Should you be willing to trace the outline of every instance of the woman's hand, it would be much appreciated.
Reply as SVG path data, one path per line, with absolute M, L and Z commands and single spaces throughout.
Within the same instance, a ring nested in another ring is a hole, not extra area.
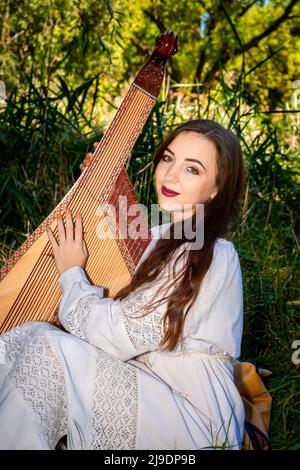
M 85 168 L 89 166 L 93 159 L 93 155 L 92 153 L 88 153 L 86 157 L 83 161 L 79 166 L 81 171 L 84 171 Z M 95 150 L 99 143 L 100 142 L 96 142 L 93 145 Z
M 57 270 L 60 275 L 68 269 L 76 265 L 85 268 L 89 256 L 86 244 L 83 235 L 83 227 L 80 213 L 76 215 L 75 230 L 75 234 L 72 217 L 70 209 L 65 210 L 66 218 L 66 228 L 64 225 L 62 214 L 58 214 L 57 220 L 59 240 L 58 244 L 50 227 L 47 227 L 47 234 L 52 247 Z

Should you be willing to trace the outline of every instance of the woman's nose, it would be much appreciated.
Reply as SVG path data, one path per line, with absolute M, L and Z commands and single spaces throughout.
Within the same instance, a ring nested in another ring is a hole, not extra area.
M 169 168 L 165 175 L 166 180 L 171 181 L 177 182 L 179 179 L 178 168 L 174 167 L 169 167 Z

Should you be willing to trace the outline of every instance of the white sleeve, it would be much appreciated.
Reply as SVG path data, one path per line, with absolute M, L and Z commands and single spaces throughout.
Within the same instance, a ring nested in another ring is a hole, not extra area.
M 71 333 L 124 361 L 146 352 L 152 351 L 158 348 L 162 333 L 161 321 L 165 311 L 165 307 L 161 305 L 153 312 L 141 318 L 136 318 L 143 314 L 143 310 L 150 298 L 142 292 L 134 292 L 121 301 L 103 297 L 103 289 L 90 283 L 84 270 L 77 265 L 65 271 L 60 277 L 59 282 L 63 295 L 59 308 L 59 319 L 64 328 Z
M 195 346 L 195 348 L 203 348 L 203 346 L 225 352 L 233 358 L 240 357 L 243 328 L 243 290 L 242 273 L 238 254 L 232 242 L 226 241 L 219 241 L 216 247 L 212 263 L 202 282 L 198 295 L 185 321 L 185 335 Z
M 214 276 L 218 279 L 216 272 L 217 269 L 220 274 L 218 285 L 214 285 L 214 293 L 211 305 L 208 314 L 208 320 L 203 326 L 202 333 L 207 339 L 216 344 L 229 353 L 231 357 L 236 358 L 240 357 L 243 328 L 243 288 L 242 273 L 238 254 L 232 242 L 227 245 L 227 250 L 222 251 L 221 255 L 218 259 L 218 263 L 215 264 Z

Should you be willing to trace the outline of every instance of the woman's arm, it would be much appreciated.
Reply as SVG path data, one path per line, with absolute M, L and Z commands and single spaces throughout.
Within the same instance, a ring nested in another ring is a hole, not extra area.
M 164 307 L 160 305 L 156 310 L 142 318 L 137 318 L 144 313 L 144 308 L 148 299 L 147 295 L 140 292 L 132 293 L 123 300 L 114 300 L 110 298 L 103 298 L 103 289 L 90 283 L 83 269 L 79 266 L 75 266 L 61 274 L 59 282 L 63 295 L 59 309 L 59 319 L 66 330 L 73 334 L 124 361 L 146 352 L 157 350 L 161 337 L 161 320 L 165 312 Z
M 161 320 L 164 315 L 164 309 L 159 306 L 157 310 L 142 318 L 136 318 L 144 313 L 144 309 L 150 299 L 140 292 L 133 293 L 122 300 L 114 300 L 110 298 L 103 298 L 103 288 L 91 285 L 84 270 L 88 257 L 88 253 L 83 234 L 83 227 L 81 217 L 77 217 L 74 228 L 71 212 L 66 210 L 66 227 L 61 216 L 57 218 L 59 238 L 58 242 L 50 228 L 48 232 L 49 239 L 53 250 L 56 266 L 60 276 L 59 282 L 63 295 L 59 309 L 59 319 L 66 330 L 93 344 L 103 350 L 124 360 L 134 357 L 140 354 L 158 348 L 161 334 Z M 143 256 L 151 249 L 152 241 Z M 152 292 L 148 289 L 148 294 Z
M 190 335 L 195 340 L 204 340 L 211 344 L 217 345 L 222 350 L 226 351 L 231 357 L 238 358 L 240 354 L 243 329 L 243 290 L 242 273 L 238 254 L 232 242 L 225 240 L 218 240 L 215 249 L 214 258 L 209 270 L 204 278 L 199 294 L 187 320 L 186 328 Z

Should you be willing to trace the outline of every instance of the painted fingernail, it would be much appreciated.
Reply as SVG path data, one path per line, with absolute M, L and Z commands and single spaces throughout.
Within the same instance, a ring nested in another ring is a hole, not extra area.
M 76 218 L 81 218 L 81 214 L 79 213 L 77 213 L 76 216 Z
M 57 216 L 58 219 L 62 219 L 63 217 L 63 216 L 60 212 Z
M 68 207 L 65 211 L 66 214 L 70 214 L 71 212 L 71 211 Z

